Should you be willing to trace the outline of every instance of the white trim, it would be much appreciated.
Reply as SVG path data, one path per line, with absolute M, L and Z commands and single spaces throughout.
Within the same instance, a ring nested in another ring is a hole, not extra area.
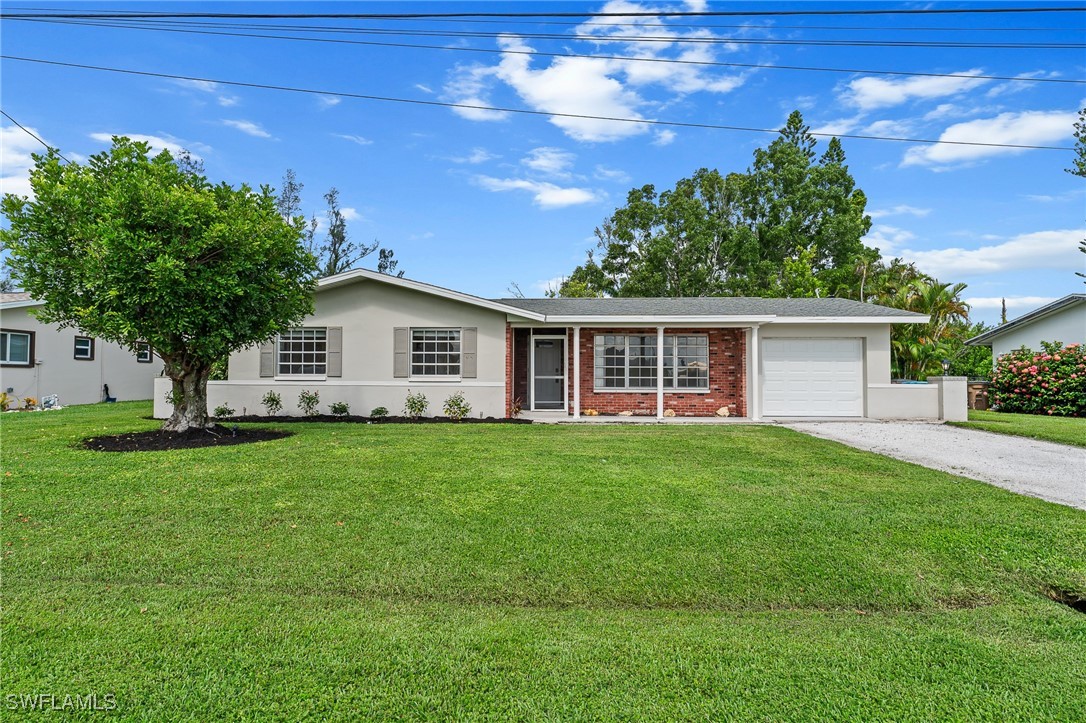
M 574 377 L 573 381 L 574 403 L 573 417 L 578 420 L 581 415 L 581 391 L 580 387 L 581 371 L 581 340 L 580 336 L 581 326 L 574 326 L 574 347 L 573 351 L 574 357 Z
M 711 355 L 710 335 L 702 330 L 687 332 L 672 330 L 664 335 L 660 331 L 665 326 L 658 326 L 656 338 L 658 384 L 651 387 L 630 387 L 630 344 L 629 340 L 630 336 L 648 337 L 652 335 L 642 333 L 628 334 L 614 334 L 609 331 L 593 332 L 593 393 L 635 393 L 650 394 L 657 390 L 657 386 L 662 385 L 664 377 L 662 376 L 664 339 L 669 336 L 676 340 L 673 344 L 674 360 L 677 362 L 678 336 L 694 336 L 706 338 L 706 387 L 663 387 L 665 394 L 707 394 L 713 391 L 709 375 L 708 366 Z M 595 360 L 598 337 L 622 336 L 624 340 L 624 388 L 598 386 L 595 371 Z M 673 365 L 674 383 L 678 381 L 678 367 Z
M 529 339 L 529 366 L 528 389 L 530 402 L 528 411 L 535 412 L 562 412 L 568 415 L 568 377 L 569 371 L 568 346 L 568 334 L 546 334 L 536 335 L 530 332 Z M 534 343 L 536 339 L 562 340 L 563 378 L 561 397 L 562 409 L 537 409 L 535 394 L 535 348 Z
M 657 327 L 657 335 L 656 358 L 657 363 L 656 406 L 657 406 L 656 415 L 658 419 L 664 419 L 664 337 L 664 326 L 662 325 Z M 676 350 L 678 345 L 676 336 L 676 340 L 673 344 L 673 350 Z M 706 354 L 708 360 L 709 352 L 707 347 Z
M 259 380 L 216 380 L 207 382 L 211 384 L 223 384 L 255 386 L 282 385 L 296 385 L 300 386 L 316 382 L 326 386 L 404 387 L 429 386 L 436 388 L 446 388 L 453 384 L 466 387 L 485 387 L 504 388 L 506 382 L 450 381 L 439 382 L 401 379 L 385 381 L 346 381 L 335 379 L 326 380 L 293 378 L 288 379 L 264 378 Z
M 588 328 L 599 326 L 622 327 L 651 327 L 661 325 L 700 328 L 745 328 L 755 324 L 863 324 L 928 323 L 930 317 L 922 315 L 905 317 L 897 316 L 855 316 L 833 317 L 762 315 L 742 316 L 660 316 L 601 315 L 597 316 L 546 316 L 543 324 L 568 325 L 576 324 Z M 539 327 L 540 323 L 510 321 L 512 327 Z
M 748 383 L 747 397 L 748 415 L 751 420 L 757 421 L 761 419 L 761 386 L 760 381 L 761 377 L 760 360 L 760 325 L 753 325 L 750 329 L 750 368 L 748 372 Z
M 869 324 L 920 323 L 926 323 L 930 322 L 930 316 L 921 315 L 914 317 L 901 317 L 897 316 L 877 317 L 783 317 L 779 316 L 773 319 L 771 323 L 784 324 Z
M 42 306 L 46 303 L 44 301 L 36 300 L 30 300 L 6 302 L 0 303 L 0 310 L 14 309 L 38 306 Z
M 492 310 L 523 318 L 541 321 L 545 319 L 544 315 L 510 306 L 453 290 L 424 283 L 364 269 L 355 269 L 318 280 L 316 291 L 333 288 L 362 280 L 376 281 Z
M 314 374 L 312 375 L 292 375 L 276 376 L 271 378 L 276 382 L 323 382 L 327 380 L 327 375 L 322 375 Z

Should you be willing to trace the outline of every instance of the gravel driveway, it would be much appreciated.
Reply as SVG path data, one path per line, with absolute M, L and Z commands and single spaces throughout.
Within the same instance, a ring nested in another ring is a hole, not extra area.
M 931 468 L 990 483 L 1011 491 L 1086 510 L 1086 449 L 1013 436 L 930 423 L 906 422 L 797 422 L 784 425 L 795 430 Z

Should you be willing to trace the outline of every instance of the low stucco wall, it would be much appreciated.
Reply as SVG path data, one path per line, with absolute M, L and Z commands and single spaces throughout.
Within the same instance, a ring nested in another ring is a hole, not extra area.
M 872 384 L 867 387 L 867 417 L 874 419 L 918 419 L 935 420 L 939 419 L 939 387 L 929 384 L 918 385 L 912 384 Z
M 292 382 L 267 380 L 263 381 L 214 381 L 208 383 L 208 409 L 211 413 L 217 406 L 225 404 L 234 409 L 236 414 L 266 414 L 260 399 L 270 390 L 277 392 L 282 399 L 283 409 L 279 414 L 283 416 L 300 416 L 302 412 L 297 405 L 298 394 L 303 390 L 320 391 L 319 412 L 328 414 L 331 402 L 345 402 L 349 404 L 351 414 L 367 416 L 373 408 L 385 406 L 391 415 L 402 415 L 407 391 L 424 393 L 429 401 L 429 416 L 443 416 L 442 406 L 447 397 L 460 390 L 472 408 L 471 417 L 504 417 L 506 413 L 504 382 L 493 383 L 464 381 L 452 383 L 412 383 L 306 382 L 302 381 Z M 155 381 L 154 416 L 161 419 L 169 417 L 173 408 L 166 399 L 171 387 L 169 379 L 161 378 Z

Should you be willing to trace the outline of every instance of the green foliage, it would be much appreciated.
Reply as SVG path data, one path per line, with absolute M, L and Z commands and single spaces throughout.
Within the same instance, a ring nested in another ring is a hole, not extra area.
M 217 418 L 225 418 L 232 417 L 235 413 L 235 409 L 232 408 L 225 403 L 215 407 L 213 414 Z
M 1059 342 L 1042 342 L 1042 351 L 1036 352 L 1024 347 L 1003 355 L 997 360 L 996 371 L 989 389 L 989 397 L 998 411 L 1078 417 L 1086 416 L 1086 346 L 1074 344 L 1065 347 Z
M 970 410 L 968 422 L 947 422 L 953 426 L 979 429 L 987 431 L 1048 441 L 1082 447 L 1086 447 L 1086 418 L 1077 418 L 1030 414 L 1018 414 L 1000 411 L 988 411 Z
M 523 402 L 522 398 L 518 396 L 513 399 L 509 407 L 508 412 L 509 417 L 515 419 L 520 417 L 523 412 Z
M 334 402 L 329 406 L 331 414 L 338 416 L 345 416 L 349 415 L 350 411 L 349 403 L 345 402 Z
M 458 421 L 470 414 L 471 410 L 471 406 L 467 401 L 462 391 L 458 390 L 447 398 L 443 405 L 444 414 L 451 419 Z
M 273 416 L 282 410 L 282 400 L 280 395 L 273 390 L 268 390 L 263 396 L 260 403 L 265 407 L 266 411 L 269 416 Z
M 385 418 L 389 416 L 389 410 L 385 407 L 379 406 L 371 409 L 369 416 L 370 418 L 379 419 Z
M 63 164 L 55 151 L 36 156 L 30 179 L 34 200 L 6 194 L 0 206 L 10 225 L 0 236 L 10 252 L 10 264 L 27 292 L 46 303 L 37 313 L 40 320 L 83 329 L 84 333 L 131 348 L 145 340 L 164 361 L 166 372 L 181 395 L 167 428 L 180 429 L 207 424 L 206 384 L 215 364 L 234 351 L 264 342 L 312 311 L 314 259 L 300 245 L 301 225 L 282 220 L 270 189 L 211 184 L 204 176 L 180 167 L 167 151 L 151 158 L 148 144 L 115 137 L 111 148 L 82 163 Z
M 933 374 L 942 374 L 942 360 L 951 358 L 961 347 L 969 331 L 968 318 L 969 306 L 960 298 L 967 285 L 940 283 L 926 276 L 912 277 L 908 264 L 899 267 L 909 279 L 898 285 L 892 277 L 886 280 L 882 292 L 890 295 L 877 300 L 885 305 L 927 315 L 931 319 L 925 324 L 894 324 L 891 329 L 891 362 L 893 373 L 900 378 L 919 380 Z
M 429 406 L 428 398 L 422 392 L 412 393 L 409 389 L 404 406 L 404 415 L 413 419 L 417 419 L 425 415 Z
M 309 416 L 316 416 L 319 412 L 319 390 L 312 391 L 306 390 L 302 390 L 299 394 L 297 405 L 304 415 Z

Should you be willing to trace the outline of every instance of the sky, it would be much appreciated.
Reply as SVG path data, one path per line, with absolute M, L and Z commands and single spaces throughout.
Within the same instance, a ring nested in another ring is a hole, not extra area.
M 1085 13 L 601 17 L 600 12 L 861 10 L 1072 7 L 1064 3 L 710 3 L 703 2 L 491 3 L 53 3 L 5 1 L 4 15 L 26 8 L 85 12 L 342 13 L 444 12 L 583 13 L 582 17 L 415 20 L 361 19 L 230 20 L 199 18 L 157 29 L 1 20 L 0 41 L 4 55 L 200 78 L 187 81 L 0 60 L 0 106 L 19 123 L 77 163 L 107 148 L 113 134 L 145 140 L 157 149 L 188 150 L 202 159 L 211 180 L 277 186 L 289 167 L 303 183 L 304 210 L 323 218 L 325 191 L 337 187 L 353 240 L 391 247 L 408 277 L 485 297 L 508 296 L 511 284 L 536 297 L 582 262 L 595 243 L 594 230 L 637 187 L 650 184 L 663 191 L 702 167 L 742 172 L 775 133 L 666 125 L 672 123 L 778 130 L 793 109 L 818 133 L 1070 148 L 1076 114 L 1086 103 Z M 1086 271 L 1086 258 L 1076 247 L 1086 235 L 1086 180 L 1068 175 L 1072 152 L 843 138 L 850 171 L 866 195 L 873 226 L 865 242 L 947 282 L 965 282 L 974 320 L 997 323 L 1003 298 L 1011 318 L 1084 287 L 1074 271 Z M 4 118 L 0 120 L 0 191 L 27 194 L 30 157 L 42 144 Z M 1016 80 L 878 74 L 872 71 L 999 76 Z M 231 86 L 224 81 L 305 88 L 309 93 Z M 425 104 L 435 102 L 534 111 L 528 114 Z M 634 123 L 556 116 L 552 113 L 633 119 Z M 337 96 L 332 92 L 425 102 L 407 103 Z M 317 38 L 324 42 L 246 37 L 237 34 Z M 282 28 L 223 27 L 236 21 Z M 688 63 L 629 61 L 630 56 Z M 791 70 L 780 65 L 843 70 Z

